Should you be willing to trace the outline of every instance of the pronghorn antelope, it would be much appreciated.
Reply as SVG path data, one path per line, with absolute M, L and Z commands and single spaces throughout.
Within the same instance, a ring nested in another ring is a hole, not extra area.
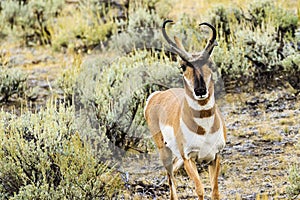
M 205 161 L 209 162 L 209 171 L 212 190 L 212 199 L 219 199 L 218 182 L 218 177 L 220 169 L 220 158 L 218 154 L 225 146 L 226 134 L 225 124 L 217 105 L 215 104 L 214 91 L 214 83 L 212 79 L 212 72 L 210 68 L 212 64 L 210 57 L 214 47 L 217 45 L 216 38 L 216 31 L 214 27 L 206 22 L 199 25 L 207 25 L 212 31 L 212 36 L 203 51 L 195 53 L 188 53 L 175 35 L 174 39 L 174 43 L 168 36 L 165 29 L 166 24 L 174 21 L 170 20 L 166 20 L 163 24 L 162 31 L 164 37 L 170 46 L 171 50 L 180 56 L 182 61 L 184 88 L 172 88 L 165 91 L 158 91 L 153 93 L 148 97 L 146 106 L 144 112 L 148 126 L 159 151 L 160 157 L 167 172 L 170 191 L 170 199 L 177 199 L 176 188 L 174 177 L 174 172 L 183 165 L 188 175 L 194 182 L 197 195 L 200 200 L 204 199 L 204 189 L 199 176 L 195 162 Z

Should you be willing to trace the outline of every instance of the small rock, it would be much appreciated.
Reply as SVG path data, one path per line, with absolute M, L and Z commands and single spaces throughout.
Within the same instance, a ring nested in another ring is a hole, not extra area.
M 271 183 L 267 182 L 268 183 L 264 183 L 264 186 L 268 188 L 272 188 L 273 186 Z

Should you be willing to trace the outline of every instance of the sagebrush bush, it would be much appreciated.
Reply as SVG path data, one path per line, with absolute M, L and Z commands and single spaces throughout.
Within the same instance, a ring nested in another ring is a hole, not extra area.
M 300 170 L 300 166 L 298 165 L 294 165 L 290 167 L 289 174 L 289 180 L 290 184 L 288 188 L 287 187 L 287 191 L 289 195 L 292 199 L 296 199 L 300 194 L 300 176 L 299 172 Z
M 53 35 L 53 46 L 54 50 L 69 49 L 79 52 L 83 51 L 86 52 L 96 47 L 97 46 L 102 47 L 116 30 L 117 26 L 113 17 L 115 13 L 111 13 L 108 11 L 113 10 L 109 5 L 93 0 L 86 1 L 80 1 L 77 8 L 73 7 L 65 7 L 64 13 L 60 15 L 55 22 L 52 23 Z M 70 22 L 73 24 L 70 27 Z
M 146 48 L 150 49 L 155 48 L 161 49 L 162 46 L 160 41 L 161 35 L 160 31 L 160 27 L 162 23 L 162 19 L 156 14 L 154 10 L 150 10 L 150 11 L 143 7 L 139 7 L 133 12 L 129 13 L 128 21 L 128 25 L 124 27 L 123 25 L 124 21 L 119 21 L 119 27 L 122 27 L 119 34 L 113 35 L 110 41 L 109 45 L 111 49 L 115 50 L 119 50 L 120 52 L 124 52 L 128 53 L 136 49 L 142 49 Z
M 94 155 L 92 150 L 87 142 L 81 138 L 80 133 L 81 129 L 77 127 L 75 109 L 72 107 L 67 108 L 49 103 L 46 108 L 37 113 L 25 112 L 19 116 L 3 112 L 0 113 L 0 139 L 1 143 L 0 152 L 0 189 L 1 199 L 98 199 L 111 197 L 118 189 L 121 185 L 119 178 L 114 174 L 113 170 L 108 168 L 106 164 L 101 163 Z
M 138 146 L 142 146 L 142 150 L 146 149 L 148 140 L 144 140 L 147 136 L 148 132 L 145 125 L 143 114 L 143 110 L 146 99 L 149 95 L 153 91 L 181 85 L 181 81 L 176 63 L 166 59 L 156 57 L 144 51 L 140 51 L 125 57 L 121 57 L 108 65 L 89 67 L 85 67 L 80 77 L 78 86 L 81 91 L 83 101 L 92 102 L 96 108 L 98 121 L 103 130 L 106 135 L 114 145 L 127 149 Z M 90 88 L 85 84 L 90 79 Z M 100 67 L 100 72 L 96 69 Z
M 114 60 L 110 60 L 107 58 L 101 58 L 87 59 L 82 65 L 76 76 L 77 79 L 73 86 L 73 93 L 77 95 L 74 103 L 81 106 L 91 116 L 88 118 L 97 118 L 97 121 L 92 122 L 99 130 L 99 132 L 108 140 L 101 143 L 104 145 L 110 144 L 111 150 L 137 148 L 143 151 L 152 146 L 151 140 L 146 139 L 148 134 L 143 115 L 143 110 L 146 99 L 152 91 L 160 90 L 164 90 L 170 87 L 177 87 L 182 84 L 181 79 L 180 72 L 178 68 L 179 64 L 172 61 L 163 54 L 152 54 L 146 51 L 137 51 L 126 56 L 120 57 Z
M 300 70 L 300 54 L 290 54 L 292 55 L 288 55 L 285 59 L 281 61 L 285 71 L 293 70 L 299 72 Z
M 14 68 L 8 68 L 5 66 L 0 67 L 0 102 L 7 102 L 11 97 L 15 96 L 15 98 L 24 97 L 25 97 L 25 92 L 27 88 L 27 74 L 20 69 Z
M 265 1 L 255 1 L 248 5 L 245 11 L 240 8 L 227 8 L 223 6 L 219 6 L 214 9 L 211 15 L 211 21 L 218 29 L 219 35 L 226 38 L 226 42 L 230 42 L 229 40 L 229 36 L 236 31 L 244 27 L 248 27 L 254 30 L 258 28 L 262 28 L 266 25 L 272 26 L 276 28 L 277 40 L 281 39 L 286 36 L 287 33 L 290 33 L 294 38 L 295 34 L 295 30 L 297 29 L 298 19 L 297 15 L 291 11 L 275 6 L 275 2 L 263 0 Z
M 62 89 L 66 100 L 71 101 L 74 96 L 76 92 L 76 84 L 79 73 L 80 74 L 82 62 L 82 57 L 83 56 L 74 54 L 73 57 L 73 61 L 71 66 L 67 66 L 67 67 L 63 72 L 61 76 L 59 77 L 58 78 L 55 83 L 58 88 Z
M 0 19 L 2 23 L 6 24 L 5 29 L 5 33 L 15 35 L 23 40 L 28 45 L 32 45 L 41 44 L 39 45 L 51 44 L 51 39 L 52 35 L 50 25 L 51 20 L 58 16 L 65 2 L 64 0 L 46 0 L 26 1 L 9 0 L 1 2 L 2 11 L 0 9 Z
M 278 51 L 280 44 L 276 42 L 270 33 L 267 29 L 261 30 L 257 30 L 255 33 L 248 29 L 244 29 L 235 32 L 234 39 L 237 40 L 233 43 L 220 42 L 221 49 L 217 48 L 214 57 L 216 63 L 220 68 L 224 74 L 235 77 L 248 76 L 253 76 L 260 72 L 278 70 L 277 67 L 281 60 L 279 56 Z
M 257 79 L 268 76 L 270 81 L 275 74 L 279 75 L 288 74 L 295 76 L 299 69 L 299 65 L 298 58 L 299 50 L 297 46 L 297 40 L 295 37 L 295 30 L 297 26 L 298 20 L 297 16 L 291 12 L 275 6 L 271 1 L 263 1 L 261 2 L 253 2 L 248 8 L 246 12 L 241 9 L 218 7 L 213 11 L 211 18 L 212 23 L 217 27 L 219 36 L 219 48 L 215 48 L 214 59 L 217 65 L 221 71 L 223 76 L 230 79 L 242 79 L 247 80 Z
M 116 28 L 115 20 L 117 11 L 113 11 L 113 6 L 110 6 L 110 3 L 100 2 L 95 0 L 79 1 L 77 5 L 67 5 L 64 0 L 44 0 L 26 1 L 9 0 L 1 2 L 0 19 L 3 25 L 1 31 L 6 35 L 13 35 L 22 40 L 29 46 L 36 45 L 53 45 L 54 50 L 60 50 L 64 48 L 74 50 L 87 51 L 107 41 Z
M 150 10 L 150 11 L 143 7 L 138 7 L 135 11 L 129 13 L 128 24 L 126 27 L 119 31 L 119 34 L 113 35 L 109 43 L 111 50 L 118 50 L 123 53 L 128 53 L 133 51 L 137 49 L 145 49 L 149 50 L 162 51 L 163 47 L 168 51 L 169 46 L 164 44 L 164 40 L 162 36 L 161 29 L 163 19 L 157 14 L 155 10 Z M 184 45 L 188 51 L 200 51 L 203 47 L 205 42 L 210 33 L 204 30 L 207 30 L 199 26 L 196 19 L 190 18 L 186 15 L 182 15 L 184 16 L 180 16 L 176 23 L 167 27 L 170 37 L 176 36 L 181 39 Z

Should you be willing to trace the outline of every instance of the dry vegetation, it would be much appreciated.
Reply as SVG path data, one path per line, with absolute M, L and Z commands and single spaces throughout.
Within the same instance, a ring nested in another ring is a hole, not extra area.
M 214 50 L 213 56 L 216 66 L 215 73 L 218 88 L 219 104 L 225 116 L 229 135 L 226 149 L 222 154 L 223 159 L 220 180 L 222 199 L 298 199 L 300 191 L 300 109 L 300 30 L 300 2 L 295 0 L 260 1 L 220 0 L 212 2 L 203 0 L 171 1 L 164 0 L 114 1 L 89 0 L 85 1 L 45 0 L 5 0 L 0 2 L 0 104 L 2 108 L 0 114 L 0 199 L 166 199 L 169 195 L 164 173 L 143 118 L 143 106 L 148 95 L 153 91 L 182 86 L 178 60 L 171 55 L 161 36 L 160 29 L 163 19 L 171 18 L 178 22 L 169 28 L 169 32 L 183 39 L 187 50 L 202 49 L 208 35 L 207 29 L 198 29 L 198 22 L 209 21 L 217 27 L 219 47 Z M 183 171 L 179 171 L 178 190 L 181 199 L 195 199 L 192 186 Z M 207 170 L 202 164 L 199 168 L 204 184 L 209 192 Z

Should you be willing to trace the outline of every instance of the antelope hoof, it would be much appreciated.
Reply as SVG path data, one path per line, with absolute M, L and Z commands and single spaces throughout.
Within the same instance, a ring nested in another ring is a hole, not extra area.
M 211 196 L 211 200 L 220 200 L 220 196 L 217 192 L 217 194 L 212 194 Z

